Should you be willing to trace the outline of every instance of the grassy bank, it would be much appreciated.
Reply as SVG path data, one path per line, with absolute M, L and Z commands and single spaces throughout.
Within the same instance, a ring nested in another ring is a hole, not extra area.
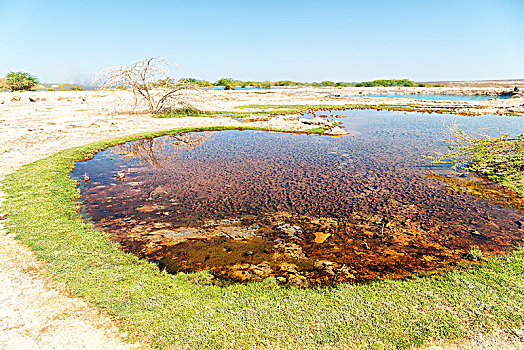
M 370 348 L 374 349 L 407 348 L 435 339 L 460 337 L 480 331 L 485 332 L 495 327 L 520 328 L 524 320 L 524 250 L 518 249 L 509 255 L 488 258 L 483 266 L 472 266 L 443 275 L 424 278 L 416 277 L 408 280 L 378 281 L 361 285 L 342 284 L 335 287 L 304 289 L 280 286 L 272 279 L 257 283 L 216 286 L 210 283 L 210 276 L 206 273 L 167 275 L 154 265 L 123 252 L 102 233 L 80 220 L 77 185 L 68 175 L 77 160 L 88 158 L 98 150 L 131 140 L 183 131 L 221 130 L 230 128 L 198 128 L 145 134 L 106 141 L 62 151 L 50 157 L 30 164 L 6 178 L 2 185 L 8 196 L 4 204 L 8 230 L 16 234 L 18 239 L 28 244 L 46 264 L 47 271 L 58 280 L 64 282 L 73 294 L 84 297 L 110 314 L 132 338 L 146 341 L 158 348 L 193 349 L 254 348 Z
M 238 107 L 236 111 L 204 111 L 196 109 L 181 109 L 168 113 L 162 114 L 156 117 L 161 118 L 203 117 L 221 117 L 244 118 L 253 116 L 260 117 L 270 117 L 279 115 L 294 114 L 306 114 L 321 110 L 325 110 L 338 111 L 356 109 L 363 110 L 367 109 L 412 112 L 439 113 L 453 113 L 453 108 L 448 108 L 444 109 L 440 108 L 420 108 L 407 105 L 375 105 L 353 104 L 345 105 L 246 105 Z M 255 111 L 244 112 L 244 109 L 258 109 Z
M 268 117 L 285 114 L 289 114 L 296 113 L 296 109 L 290 108 L 289 109 L 267 110 L 250 112 L 236 111 L 204 111 L 196 109 L 179 109 L 169 113 L 161 114 L 156 117 L 161 118 L 172 118 L 195 117 L 228 117 L 241 119 L 253 116 L 260 117 Z
M 361 104 L 327 105 L 258 105 L 247 105 L 236 107 L 238 110 L 230 111 L 203 111 L 195 109 L 182 109 L 169 113 L 158 115 L 159 118 L 203 117 L 222 117 L 243 118 L 255 116 L 256 117 L 270 117 L 279 115 L 294 114 L 307 114 L 322 110 L 329 110 L 333 112 L 347 110 L 379 110 L 426 113 L 453 114 L 468 116 L 475 116 L 478 114 L 465 112 L 463 107 L 422 107 L 410 104 L 396 105 L 375 105 Z M 514 112 L 508 112 L 500 115 L 517 116 L 522 115 Z M 245 109 L 257 109 L 246 113 Z
M 342 110 L 355 109 L 364 110 L 368 109 L 379 110 L 400 111 L 411 112 L 429 113 L 448 114 L 454 114 L 468 116 L 474 116 L 477 114 L 465 112 L 463 106 L 450 107 L 421 107 L 413 104 L 393 105 L 379 105 L 357 104 L 331 105 L 324 105 L 247 105 L 238 107 L 236 108 L 243 109 L 249 108 L 254 109 L 259 109 L 266 112 L 272 112 L 280 110 L 289 110 L 293 113 L 301 113 L 310 112 L 318 110 Z M 508 112 L 501 115 L 521 116 L 521 114 L 512 112 Z
M 453 168 L 464 168 L 472 172 L 486 175 L 490 179 L 499 183 L 505 187 L 509 188 L 517 192 L 519 196 L 524 198 L 524 135 L 520 135 L 516 137 L 512 137 L 505 135 L 498 137 L 482 136 L 484 137 L 475 137 L 467 134 L 462 131 L 453 131 L 452 145 L 449 152 L 445 153 L 437 153 L 437 155 L 428 157 L 436 163 L 446 163 L 453 164 Z

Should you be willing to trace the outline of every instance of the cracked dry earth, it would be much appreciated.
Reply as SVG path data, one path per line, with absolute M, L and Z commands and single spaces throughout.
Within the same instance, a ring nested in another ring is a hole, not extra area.
M 45 265 L 36 259 L 35 254 L 6 231 L 3 223 L 4 219 L 0 210 L 0 349 L 140 349 L 149 348 L 144 344 L 131 344 L 124 341 L 126 335 L 119 331 L 117 324 L 107 315 L 80 298 L 74 297 L 61 285 L 45 274 Z M 22 100 L 18 102 L 10 101 L 12 94 L 0 93 L 0 181 L 8 174 L 33 161 L 53 154 L 61 150 L 102 140 L 141 132 L 193 126 L 228 125 L 247 125 L 229 118 L 202 118 L 154 119 L 146 115 L 111 114 L 106 107 L 115 101 L 109 94 L 102 95 L 86 92 L 57 92 L 53 93 L 40 93 L 40 98 L 45 97 L 46 101 L 29 102 L 27 94 L 22 94 Z M 524 349 L 524 341 L 520 334 L 498 331 L 488 335 L 479 334 L 473 340 L 457 343 L 437 343 L 430 345 L 427 349 Z M 225 102 L 215 95 L 207 102 L 201 102 L 210 109 Z M 310 126 L 290 123 L 289 127 L 296 130 L 310 128 Z M 0 192 L 0 209 L 6 194 Z M 252 125 L 267 126 L 264 121 Z

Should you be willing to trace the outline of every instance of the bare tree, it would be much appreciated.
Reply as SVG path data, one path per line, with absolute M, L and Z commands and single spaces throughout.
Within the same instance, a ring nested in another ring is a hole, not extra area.
M 103 70 L 96 75 L 95 80 L 96 85 L 102 88 L 117 88 L 130 89 L 134 97 L 134 108 L 141 106 L 145 106 L 147 110 L 154 114 L 167 113 L 177 108 L 187 108 L 189 105 L 183 91 L 195 87 L 191 82 L 185 81 L 175 80 L 172 75 L 170 66 L 167 60 L 161 57 L 155 57 L 139 61 L 126 66 L 111 67 Z

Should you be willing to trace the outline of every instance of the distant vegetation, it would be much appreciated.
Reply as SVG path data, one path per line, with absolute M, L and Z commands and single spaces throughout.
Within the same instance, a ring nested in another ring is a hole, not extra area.
M 220 86 L 226 89 L 241 88 L 260 88 L 283 87 L 300 87 L 304 86 L 319 87 L 372 87 L 381 86 L 385 87 L 394 86 L 401 86 L 412 87 L 416 86 L 423 87 L 427 85 L 420 83 L 416 85 L 411 81 L 406 79 L 400 80 L 377 80 L 369 82 L 359 82 L 361 83 L 339 81 L 339 82 L 330 81 L 312 82 L 298 82 L 287 80 L 276 81 L 272 82 L 268 81 L 259 82 L 255 81 L 244 81 L 231 78 L 222 78 L 213 83 L 203 80 L 199 80 L 192 78 L 185 78 L 181 80 L 191 81 L 201 87 L 205 87 Z
M 181 80 L 180 78 L 180 83 L 187 84 L 191 84 L 198 87 L 211 87 L 212 85 L 211 83 L 205 80 L 201 80 L 193 78 L 182 78 Z
M 309 85 L 316 87 L 351 87 L 356 85 L 356 83 L 344 82 L 335 82 L 337 83 L 330 81 L 323 81 L 318 83 L 316 82 L 312 83 Z
M 58 91 L 85 91 L 86 89 L 85 87 L 81 85 L 69 84 L 59 84 L 58 87 Z M 55 91 L 55 89 L 49 90 L 48 88 L 48 91 Z
M 270 81 L 246 81 L 230 78 L 221 78 L 214 82 L 195 78 L 182 78 L 178 80 L 169 77 L 155 81 L 147 81 L 148 88 L 170 87 L 174 87 L 182 85 L 198 88 L 203 88 L 222 87 L 227 90 L 238 88 L 251 88 L 268 89 L 276 87 L 391 87 L 395 86 L 402 87 L 424 87 L 429 85 L 422 83 L 415 83 L 407 79 L 397 80 L 377 80 L 366 82 L 323 81 L 319 82 L 301 82 L 288 80 Z M 43 87 L 39 85 L 38 79 L 24 72 L 12 72 L 7 75 L 5 79 L 0 78 L 0 90 L 9 90 L 13 91 L 28 90 L 34 90 L 40 87 L 49 91 L 82 91 L 87 90 L 85 86 L 73 84 L 59 84 L 57 89 L 45 83 Z M 123 89 L 130 89 L 130 85 L 114 85 L 112 88 Z M 433 86 L 442 86 L 438 84 Z
M 412 81 L 405 79 L 401 80 L 373 80 L 375 81 L 357 83 L 355 86 L 358 87 L 390 87 L 394 86 L 407 87 L 414 87 L 415 85 Z
M 307 82 L 298 82 L 287 80 L 276 81 L 272 82 L 268 81 L 259 82 L 255 81 L 247 81 L 235 80 L 231 78 L 223 78 L 218 80 L 214 83 L 209 85 L 216 86 L 224 86 L 226 89 L 238 87 L 243 88 L 251 87 L 252 88 L 266 88 L 268 89 L 272 87 L 300 87 L 304 86 L 323 87 L 342 87 L 355 86 L 355 83 L 326 81 L 309 83 Z
M 69 90 L 76 91 L 85 91 L 86 89 L 85 87 L 81 85 L 69 84 L 64 84 L 65 88 Z
M 222 87 L 227 90 L 238 88 L 249 88 L 268 89 L 276 87 L 391 87 L 395 86 L 402 87 L 424 87 L 428 85 L 422 83 L 415 83 L 407 79 L 397 80 L 377 80 L 366 82 L 323 81 L 319 82 L 301 82 L 288 80 L 270 81 L 246 81 L 230 78 L 221 78 L 214 82 L 195 78 L 182 78 L 178 80 L 168 77 L 155 81 L 148 80 L 147 85 L 149 89 L 184 86 L 191 86 L 195 88 L 203 88 Z M 86 90 L 86 86 L 71 84 L 59 84 L 57 89 L 47 84 L 40 86 L 37 78 L 24 72 L 12 72 L 7 75 L 5 79 L 0 78 L 0 91 L 5 90 L 17 91 L 26 90 L 34 90 L 40 87 L 48 91 L 82 91 Z M 130 88 L 130 84 L 121 84 L 110 87 L 125 90 Z M 438 84 L 433 86 L 442 86 Z
M 82 85 L 72 84 L 60 84 L 56 85 L 46 84 L 41 84 L 37 78 L 25 72 L 11 72 L 4 78 L 0 78 L 0 91 L 9 90 L 13 92 L 18 91 L 36 91 L 40 90 L 47 91 L 85 91 L 86 87 Z
M 361 83 L 340 81 L 338 82 L 331 81 L 311 82 L 299 82 L 287 80 L 273 81 L 246 81 L 230 78 L 221 78 L 214 82 L 193 78 L 183 78 L 178 81 L 180 83 L 190 84 L 196 87 L 206 88 L 215 87 L 223 87 L 227 90 L 238 88 L 260 88 L 269 89 L 275 87 L 389 87 L 393 86 L 412 87 L 416 86 L 421 87 L 428 86 L 423 83 L 415 83 L 407 79 L 399 80 L 377 80 L 369 82 L 359 82 Z
M 35 89 L 39 84 L 39 82 L 37 78 L 25 72 L 11 72 L 6 75 L 5 80 L 3 83 L 2 89 L 7 89 L 13 91 L 23 91 Z
M 268 89 L 273 86 L 277 86 L 276 83 L 271 82 L 267 81 L 260 82 L 252 81 L 245 81 L 237 80 L 230 78 L 222 78 L 213 83 L 214 84 L 208 83 L 212 86 L 221 86 L 228 90 L 234 88 L 263 88 Z M 283 84 L 278 86 L 284 86 Z M 293 83 L 292 81 L 288 83 Z
M 305 84 L 306 83 L 299 82 L 295 82 L 287 80 L 282 80 L 284 81 L 277 81 L 272 83 L 273 86 L 284 86 L 291 87 L 300 86 L 304 86 Z

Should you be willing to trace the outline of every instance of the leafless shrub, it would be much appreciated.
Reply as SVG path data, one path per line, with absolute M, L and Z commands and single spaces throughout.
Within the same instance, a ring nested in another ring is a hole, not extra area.
M 133 109 L 144 107 L 150 112 L 156 114 L 168 113 L 178 108 L 188 108 L 189 104 L 186 96 L 182 91 L 196 87 L 191 82 L 176 80 L 172 75 L 169 63 L 163 57 L 155 57 L 139 61 L 126 66 L 108 67 L 97 74 L 94 80 L 96 85 L 103 89 L 116 89 L 129 90 L 133 93 L 134 99 L 134 104 Z

